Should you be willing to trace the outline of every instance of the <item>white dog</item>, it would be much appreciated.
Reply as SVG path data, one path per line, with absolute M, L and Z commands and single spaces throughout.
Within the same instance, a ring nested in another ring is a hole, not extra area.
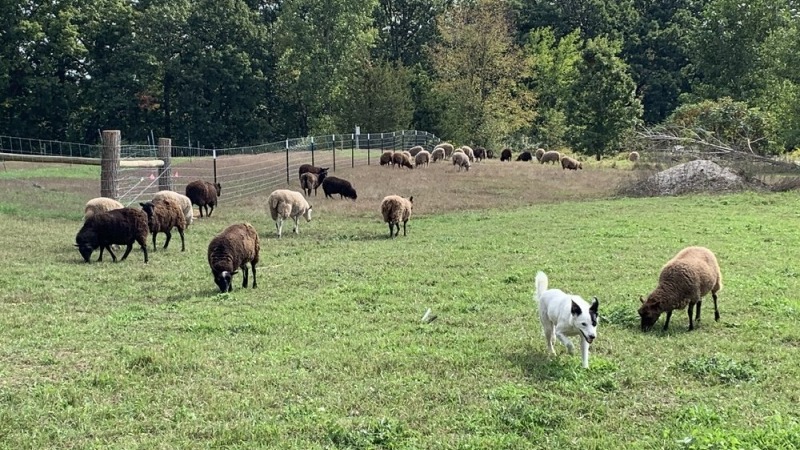
M 597 323 L 599 303 L 596 296 L 591 306 L 579 296 L 567 294 L 558 289 L 548 289 L 548 279 L 545 273 L 539 271 L 535 277 L 536 291 L 534 299 L 538 304 L 539 314 L 549 352 L 555 355 L 553 335 L 567 347 L 569 354 L 574 353 L 574 347 L 568 336 L 581 335 L 582 368 L 588 368 L 588 360 L 589 346 L 597 336 Z

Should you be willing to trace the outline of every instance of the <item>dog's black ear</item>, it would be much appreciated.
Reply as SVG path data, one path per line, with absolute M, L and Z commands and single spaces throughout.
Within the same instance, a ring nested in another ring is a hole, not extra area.
M 644 298 L 641 296 L 640 295 L 640 299 L 639 299 L 642 304 L 646 303 L 645 302 Z
M 595 314 L 599 313 L 598 312 L 599 306 L 599 299 L 598 301 L 597 297 L 593 297 L 594 300 L 590 308 L 590 312 L 592 312 Z
M 571 301 L 571 313 L 576 316 L 580 315 L 582 311 L 579 305 L 573 301 Z

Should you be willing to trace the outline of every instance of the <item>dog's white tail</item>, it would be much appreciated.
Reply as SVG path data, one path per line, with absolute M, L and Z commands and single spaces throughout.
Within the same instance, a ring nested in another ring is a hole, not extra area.
M 547 290 L 548 286 L 548 277 L 544 272 L 540 271 L 536 273 L 535 281 L 536 289 L 535 298 L 537 302 L 541 299 L 541 295 Z

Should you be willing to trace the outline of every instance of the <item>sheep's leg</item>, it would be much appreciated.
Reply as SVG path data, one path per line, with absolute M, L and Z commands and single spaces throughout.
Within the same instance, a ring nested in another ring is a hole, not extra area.
M 178 229 L 178 230 L 181 240 L 182 249 L 181 250 L 182 252 L 185 251 L 184 231 L 182 228 L 181 228 Z
M 667 313 L 664 326 L 663 329 L 663 331 L 667 331 L 668 329 L 669 322 L 671 318 L 672 312 L 672 310 L 668 310 Z
M 256 271 L 256 264 L 255 262 L 251 262 L 251 264 L 253 279 L 252 287 L 254 290 L 257 286 Z
M 695 322 L 700 322 L 701 318 L 701 310 L 702 300 L 699 300 L 696 305 L 696 309 Z
M 248 268 L 246 264 L 246 263 L 241 266 L 241 267 L 243 274 L 243 282 L 242 287 L 246 289 L 247 288 L 248 278 Z
M 589 344 L 585 339 L 581 338 L 580 343 L 582 359 L 582 368 L 587 369 L 589 366 L 588 359 L 589 361 Z
M 153 246 L 153 250 L 154 252 L 157 251 L 156 239 L 157 233 L 158 232 L 153 232 L 152 236 Z
M 100 248 L 99 258 L 98 256 L 97 262 L 102 262 L 103 253 L 105 248 L 106 247 L 102 246 Z
M 694 307 L 694 303 L 689 303 L 687 310 L 688 314 L 689 322 L 689 331 L 691 331 L 694 329 L 693 312 Z
M 210 206 L 210 210 L 207 214 L 207 215 L 210 219 L 211 214 L 212 214 L 214 209 L 214 205 L 212 204 L 210 205 L 208 206 Z
M 141 247 L 144 254 L 144 264 L 148 263 L 148 255 L 146 243 L 146 239 L 138 239 L 137 237 L 137 242 L 140 246 Z M 132 247 L 132 242 L 128 247 L 127 251 L 125 255 L 126 256 L 131 251 Z
M 203 205 L 198 205 L 198 209 L 200 214 L 200 218 L 202 218 L 204 217 L 203 212 Z
M 276 221 L 276 229 L 279 239 L 281 238 L 282 230 L 282 225 L 283 219 L 282 217 L 278 217 L 278 218 Z
M 390 221 L 388 224 L 389 228 L 389 237 L 392 238 L 393 236 L 393 225 Z
M 406 236 L 406 225 L 407 221 L 405 221 L 404 220 L 403 225 L 404 236 Z M 399 230 L 398 228 L 398 232 L 399 234 Z M 399 224 L 398 227 L 399 229 Z
M 166 232 L 165 231 L 166 236 L 166 240 L 163 248 L 166 250 L 171 239 L 171 230 Z M 155 248 L 155 245 L 154 246 Z
M 116 256 L 113 252 L 110 244 L 106 248 L 111 256 L 112 256 L 112 261 L 115 262 L 117 261 Z M 102 247 L 101 250 L 102 252 Z
M 714 302 L 715 316 L 715 321 L 719 321 L 720 317 L 717 304 L 717 296 L 716 292 L 712 292 L 712 297 Z
M 132 249 L 133 245 L 133 243 L 128 243 L 126 247 L 126 250 L 121 258 L 121 261 L 124 261 L 128 256 Z
M 299 220 L 300 216 L 296 216 L 292 219 L 294 219 L 294 222 L 293 233 L 298 234 L 299 234 Z

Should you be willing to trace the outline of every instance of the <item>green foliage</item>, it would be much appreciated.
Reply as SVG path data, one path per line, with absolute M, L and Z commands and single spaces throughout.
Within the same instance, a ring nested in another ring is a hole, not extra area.
M 682 105 L 666 120 L 666 125 L 673 128 L 682 129 L 705 138 L 728 145 L 737 151 L 750 152 L 766 155 L 777 153 L 780 149 L 775 143 L 775 124 L 771 115 L 756 108 L 749 107 L 746 103 L 734 101 L 729 98 L 723 98 L 717 101 L 707 100 L 694 104 Z
M 717 356 L 691 358 L 681 362 L 676 366 L 680 370 L 686 372 L 700 379 L 710 381 L 722 383 L 733 383 L 753 381 L 757 379 L 759 370 L 755 364 L 749 361 L 740 362 L 723 355 L 715 355 Z
M 385 130 L 401 130 L 410 128 L 413 116 L 414 107 L 411 95 L 411 74 L 409 70 L 398 63 L 393 64 L 378 62 L 374 64 L 367 64 L 355 74 L 354 78 L 347 88 L 347 96 L 343 101 L 342 110 L 338 113 L 339 129 L 344 130 L 352 129 L 354 125 L 360 125 L 362 132 L 381 132 Z
M 448 0 L 380 0 L 374 12 L 375 26 L 378 32 L 377 41 L 373 51 L 374 55 L 389 62 L 398 62 L 404 66 L 412 67 L 418 64 L 430 67 L 425 48 L 438 38 L 437 19 L 444 10 Z
M 618 57 L 620 45 L 604 38 L 597 38 L 586 42 L 581 54 L 581 59 L 577 67 L 578 75 L 571 86 L 571 94 L 566 105 L 566 117 L 570 127 L 567 137 L 570 144 L 575 150 L 583 154 L 595 156 L 598 160 L 604 155 L 618 153 L 623 140 L 634 128 L 639 121 L 642 113 L 641 103 L 635 96 L 635 85 L 624 61 Z

